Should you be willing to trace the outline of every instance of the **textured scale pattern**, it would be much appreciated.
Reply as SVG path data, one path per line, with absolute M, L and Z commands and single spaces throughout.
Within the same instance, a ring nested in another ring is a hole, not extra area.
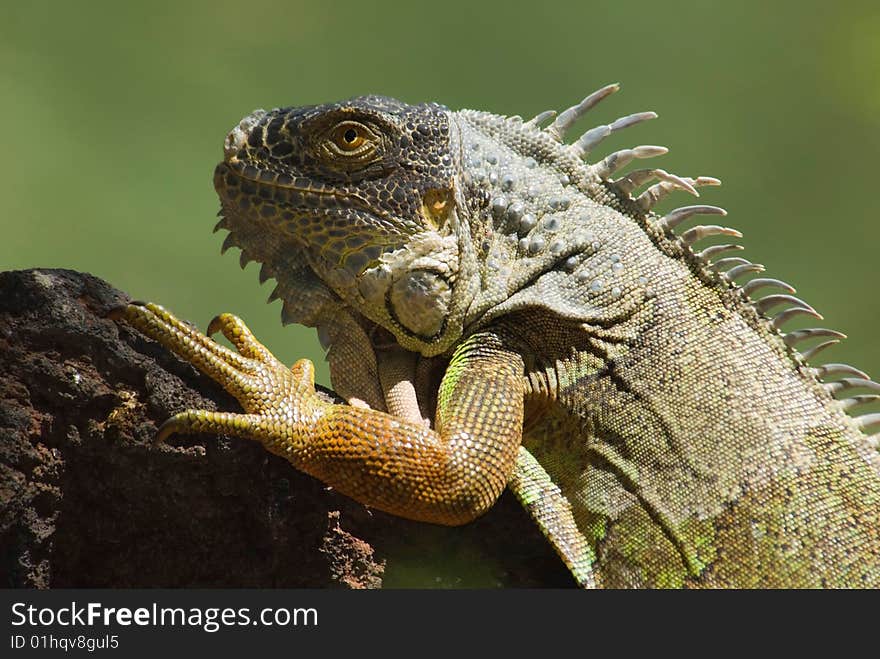
M 278 281 L 270 299 L 282 299 L 282 320 L 315 326 L 327 351 L 333 385 L 349 405 L 329 405 L 316 397 L 308 361 L 284 368 L 234 316 L 221 315 L 208 329 L 225 333 L 239 352 L 221 347 L 156 305 L 129 305 L 123 317 L 222 383 L 242 403 L 245 415 L 188 410 L 168 420 L 159 437 L 178 432 L 221 431 L 252 439 L 359 501 L 409 518 L 445 524 L 462 524 L 487 511 L 505 486 L 510 487 L 583 587 L 880 587 L 880 455 L 877 450 L 880 413 L 857 414 L 879 398 L 880 385 L 846 363 L 809 364 L 844 335 L 826 328 L 783 330 L 794 317 L 822 317 L 785 282 L 760 275 L 765 268 L 737 255 L 741 245 L 701 241 L 742 237 L 722 224 L 691 224 L 697 216 L 726 216 L 716 205 L 689 205 L 660 216 L 652 211 L 667 196 L 721 183 L 709 176 L 684 177 L 651 167 L 622 172 L 625 166 L 664 154 L 664 146 L 640 146 L 594 157 L 603 138 L 657 117 L 652 111 L 626 115 L 566 143 L 566 133 L 577 120 L 618 89 L 610 84 L 558 115 L 548 111 L 531 120 L 367 96 L 329 105 L 254 111 L 230 132 L 214 181 L 223 207 L 217 228 L 229 231 L 223 248 L 240 247 L 242 263 L 261 261 L 260 279 Z

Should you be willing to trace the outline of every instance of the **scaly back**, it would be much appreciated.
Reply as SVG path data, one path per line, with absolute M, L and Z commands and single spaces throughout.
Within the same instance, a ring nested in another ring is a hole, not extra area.
M 640 112 L 588 131 L 571 145 L 562 142 L 565 131 L 578 117 L 618 88 L 613 84 L 591 95 L 540 130 L 554 113 L 545 113 L 528 122 L 474 111 L 455 112 L 462 137 L 462 163 L 468 199 L 483 199 L 486 210 L 473 235 L 481 237 L 481 287 L 468 320 L 473 327 L 506 321 L 526 337 L 533 414 L 527 421 L 524 443 L 570 502 L 578 528 L 588 542 L 597 582 L 606 585 L 871 586 L 880 584 L 880 459 L 876 450 L 880 414 L 852 417 L 847 414 L 876 399 L 880 386 L 852 366 L 832 363 L 814 367 L 807 364 L 844 335 L 824 328 L 783 331 L 783 326 L 797 316 L 821 317 L 780 280 L 755 276 L 764 268 L 732 254 L 742 247 L 732 243 L 699 248 L 699 240 L 715 236 L 741 236 L 737 231 L 717 225 L 684 226 L 694 216 L 727 214 L 715 206 L 685 206 L 660 217 L 651 210 L 669 192 L 719 184 L 717 179 L 676 177 L 660 169 L 640 169 L 614 179 L 615 173 L 634 159 L 662 155 L 663 147 L 643 146 L 619 151 L 588 165 L 583 161 L 610 133 L 656 116 Z

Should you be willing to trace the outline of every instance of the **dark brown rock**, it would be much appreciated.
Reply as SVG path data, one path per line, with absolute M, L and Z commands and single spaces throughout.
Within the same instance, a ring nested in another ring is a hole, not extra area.
M 129 298 L 93 276 L 66 270 L 27 270 L 0 274 L 0 587 L 378 587 L 399 556 L 430 546 L 431 561 L 442 560 L 446 540 L 464 541 L 478 557 L 492 556 L 490 575 L 477 577 L 476 584 L 568 586 L 571 579 L 511 496 L 506 495 L 490 513 L 473 524 L 456 529 L 441 529 L 370 511 L 302 473 L 254 443 L 220 436 L 175 437 L 169 445 L 152 444 L 157 425 L 183 408 L 239 410 L 237 402 L 206 377 L 133 329 L 106 318 L 109 311 Z M 430 585 L 417 579 L 408 585 Z

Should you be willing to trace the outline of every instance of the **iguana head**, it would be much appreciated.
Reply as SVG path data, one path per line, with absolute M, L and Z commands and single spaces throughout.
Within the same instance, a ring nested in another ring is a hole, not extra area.
M 466 232 L 459 221 L 455 160 L 449 114 L 441 105 L 408 105 L 386 97 L 368 96 L 333 104 L 254 111 L 226 136 L 224 161 L 216 167 L 214 180 L 222 205 L 222 226 L 231 231 L 229 244 L 239 245 L 247 256 L 263 262 L 288 293 L 281 295 L 291 307 L 306 302 L 286 297 L 297 295 L 296 286 L 284 285 L 287 274 L 305 265 L 342 302 L 393 333 L 403 346 L 437 354 L 457 338 L 469 295 L 461 284 L 460 244 Z
M 215 185 L 222 201 L 221 227 L 231 231 L 225 244 L 242 247 L 242 263 L 255 259 L 265 264 L 260 276 L 276 278 L 286 321 L 329 328 L 341 306 L 390 331 L 402 347 L 428 356 L 447 352 L 464 333 L 518 309 L 535 308 L 582 323 L 621 316 L 620 303 L 634 304 L 644 293 L 635 266 L 606 286 L 622 245 L 631 251 L 635 241 L 650 243 L 645 229 L 650 206 L 676 186 L 690 190 L 715 179 L 682 179 L 658 169 L 640 170 L 615 182 L 609 177 L 632 160 L 666 153 L 663 147 L 644 146 L 619 151 L 592 165 L 584 162 L 591 149 L 611 133 L 654 117 L 654 112 L 636 113 L 590 130 L 573 144 L 565 144 L 562 136 L 575 120 L 618 87 L 610 84 L 559 115 L 547 128 L 540 126 L 556 113 L 543 113 L 531 121 L 471 110 L 450 111 L 436 104 L 408 105 L 387 97 L 367 96 L 327 105 L 254 111 L 227 135 L 224 160 L 215 171 Z M 636 200 L 629 193 L 637 186 L 656 179 L 661 181 Z M 693 207 L 674 222 L 697 212 L 713 212 L 712 207 Z

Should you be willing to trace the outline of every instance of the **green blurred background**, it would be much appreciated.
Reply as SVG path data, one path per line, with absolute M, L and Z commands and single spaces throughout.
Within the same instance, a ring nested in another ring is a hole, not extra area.
M 5 155 L 0 161 L 0 268 L 63 267 L 92 272 L 138 298 L 156 301 L 203 326 L 218 311 L 237 312 L 285 362 L 307 355 L 318 363 L 320 381 L 329 384 L 313 329 L 280 326 L 280 304 L 263 304 L 272 283 L 259 287 L 256 264 L 239 271 L 237 250 L 219 256 L 223 234 L 211 234 L 218 206 L 210 180 L 226 132 L 255 107 L 316 103 L 366 93 L 530 116 L 547 108 L 562 108 L 607 82 L 621 81 L 623 90 L 592 113 L 589 123 L 606 122 L 629 112 L 654 109 L 661 119 L 608 140 L 608 150 L 640 143 L 667 145 L 671 152 L 657 165 L 677 173 L 718 175 L 726 186 L 704 192 L 703 202 L 727 207 L 729 224 L 744 231 L 748 258 L 767 265 L 769 275 L 790 281 L 833 327 L 852 337 L 825 355 L 880 375 L 880 303 L 877 291 L 880 198 L 876 172 L 880 143 L 880 2 L 636 2 L 519 3 L 509 2 L 335 2 L 254 0 L 190 2 L 4 2 L 0 25 L 0 113 Z M 694 202 L 679 193 L 666 207 Z

